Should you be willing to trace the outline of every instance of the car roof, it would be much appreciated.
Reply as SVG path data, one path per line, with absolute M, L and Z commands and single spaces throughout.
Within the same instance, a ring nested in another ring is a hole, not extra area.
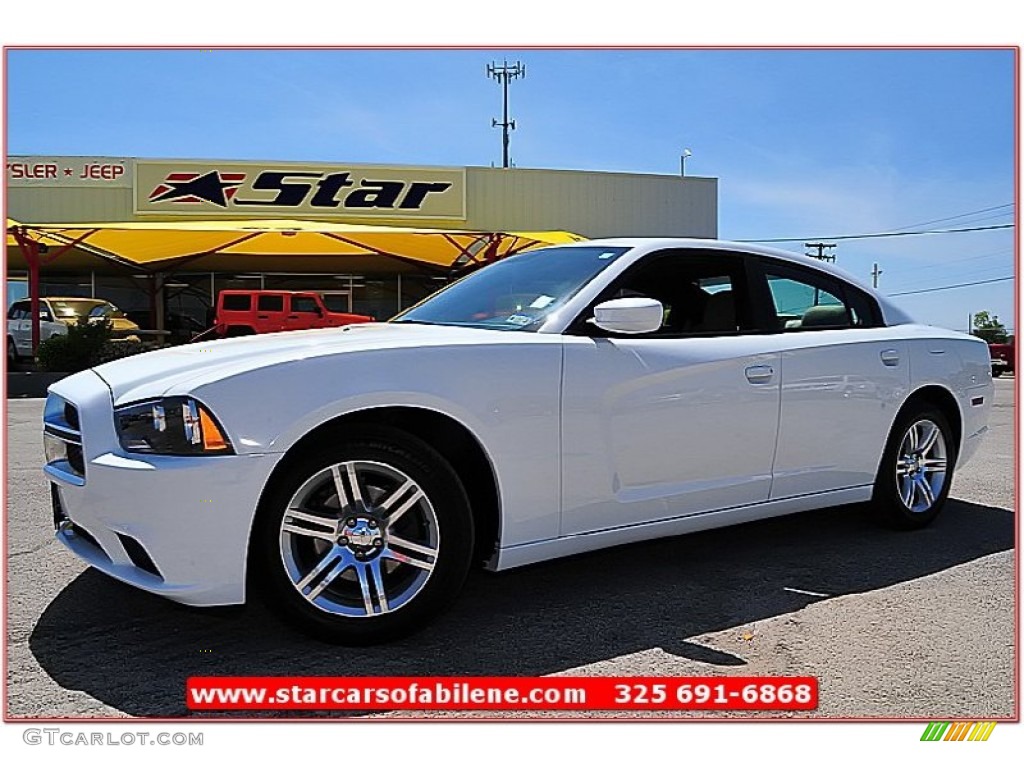
M 873 297 L 881 307 L 886 324 L 890 325 L 915 322 L 912 318 L 888 298 L 856 276 L 833 264 L 809 257 L 803 254 L 746 242 L 699 238 L 622 237 L 598 239 L 578 242 L 556 247 L 576 247 L 597 246 L 626 247 L 638 251 L 638 255 L 664 249 L 720 250 L 762 255 L 820 271 L 852 284 Z

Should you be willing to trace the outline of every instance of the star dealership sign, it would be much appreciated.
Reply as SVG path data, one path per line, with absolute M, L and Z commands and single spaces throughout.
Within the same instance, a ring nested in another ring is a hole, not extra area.
M 243 173 L 222 173 L 218 171 L 211 171 L 206 173 L 178 172 L 168 174 L 167 178 L 155 188 L 149 197 L 149 202 L 156 203 L 167 201 L 189 204 L 199 204 L 206 202 L 225 208 L 247 176 Z
M 298 215 L 393 218 L 465 219 L 465 169 L 334 165 L 206 163 L 139 160 L 136 164 L 135 193 L 136 213 L 255 216 L 279 215 L 288 219 Z

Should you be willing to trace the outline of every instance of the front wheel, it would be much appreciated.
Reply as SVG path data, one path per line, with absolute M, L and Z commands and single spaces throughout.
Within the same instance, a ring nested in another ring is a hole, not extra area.
M 923 407 L 909 412 L 900 417 L 894 426 L 881 462 L 874 490 L 873 507 L 882 521 L 893 527 L 905 529 L 919 528 L 928 524 L 938 515 L 948 496 L 956 460 L 956 446 L 953 433 L 945 416 L 939 410 Z
M 7 360 L 9 368 L 12 368 L 18 364 L 19 358 L 16 345 L 12 337 L 7 337 Z
M 293 460 L 262 504 L 257 541 L 271 604 L 303 630 L 322 639 L 348 645 L 364 645 L 396 639 L 422 628 L 456 598 L 471 563 L 473 535 L 472 517 L 465 491 L 451 466 L 427 444 L 403 432 L 388 430 L 340 442 L 326 441 Z

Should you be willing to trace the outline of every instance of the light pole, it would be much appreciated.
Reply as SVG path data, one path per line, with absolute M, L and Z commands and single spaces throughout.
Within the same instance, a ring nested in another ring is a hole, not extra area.
M 680 157 L 680 162 L 681 176 L 685 178 L 685 163 L 687 158 L 692 156 L 692 151 L 688 148 L 684 148 L 684 149 Z

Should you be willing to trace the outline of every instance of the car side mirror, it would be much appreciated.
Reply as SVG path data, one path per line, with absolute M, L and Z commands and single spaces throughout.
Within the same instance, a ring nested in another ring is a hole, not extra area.
M 594 316 L 588 322 L 606 331 L 627 334 L 639 334 L 655 332 L 661 328 L 664 315 L 664 307 L 660 301 L 644 297 L 633 297 L 609 300 L 597 305 L 594 309 Z

